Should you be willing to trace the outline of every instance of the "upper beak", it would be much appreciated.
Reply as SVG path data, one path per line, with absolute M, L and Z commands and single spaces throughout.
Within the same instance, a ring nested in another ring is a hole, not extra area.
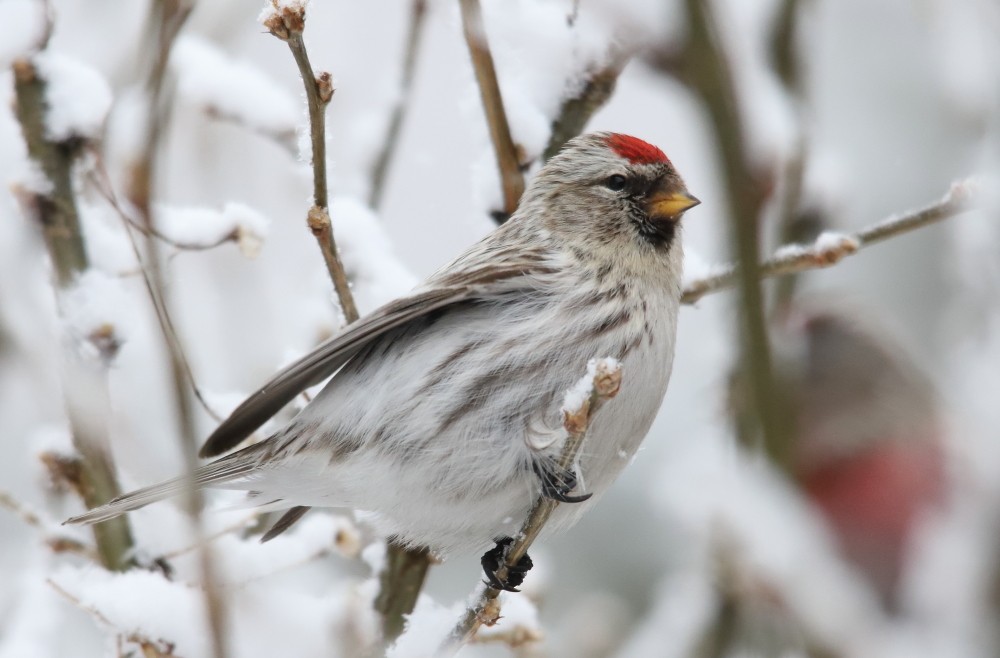
M 676 222 L 685 211 L 700 204 L 700 200 L 691 195 L 685 191 L 654 191 L 646 201 L 647 215 L 654 221 L 659 220 L 663 221 Z

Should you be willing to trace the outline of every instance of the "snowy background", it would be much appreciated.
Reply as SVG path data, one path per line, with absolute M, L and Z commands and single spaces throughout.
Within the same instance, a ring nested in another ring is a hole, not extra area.
M 797 113 L 767 59 L 778 0 L 717 0 L 713 3 L 735 75 L 754 162 L 779 173 L 802 135 L 808 142 L 802 206 L 821 215 L 827 228 L 847 232 L 940 198 L 955 180 L 978 175 L 981 209 L 871 248 L 829 269 L 802 276 L 794 295 L 803 315 L 830 308 L 869 327 L 922 397 L 897 415 L 918 415 L 939 451 L 940 485 L 911 524 L 889 594 L 854 561 L 799 479 L 789 477 L 734 439 L 729 383 L 737 353 L 735 296 L 716 294 L 682 311 L 673 379 L 662 412 L 634 463 L 596 509 L 568 533 L 536 545 L 525 596 L 510 598 L 497 633 L 523 627 L 537 642 L 465 648 L 463 655 L 587 656 L 995 656 L 1000 649 L 1000 405 L 1000 206 L 995 183 L 1000 163 L 1000 8 L 991 0 L 815 0 L 798 2 L 797 54 L 803 71 L 802 105 Z M 185 469 L 163 339 L 118 213 L 79 177 L 78 196 L 92 268 L 57 306 L 45 244 L 8 189 L 45 190 L 29 160 L 12 106 L 14 60 L 31 54 L 44 29 L 45 2 L 0 0 L 0 181 L 0 496 L 0 657 L 129 655 L 148 639 L 162 655 L 210 656 L 191 530 L 179 505 L 161 504 L 131 515 L 140 564 L 164 557 L 173 575 L 141 569 L 114 576 L 57 540 L 94 541 L 88 530 L 57 525 L 82 507 L 76 495 L 54 486 L 39 455 L 71 451 L 60 373 L 60 344 L 109 324 L 122 346 L 108 368 L 109 438 L 122 486 L 129 489 L 174 475 Z M 175 245 L 220 245 L 203 251 L 163 246 L 174 325 L 208 405 L 223 416 L 268 376 L 340 327 L 341 317 L 322 261 L 304 222 L 311 191 L 310 169 L 297 152 L 306 116 L 301 83 L 287 47 L 262 29 L 255 2 L 218 0 L 197 5 L 173 48 L 168 74 L 172 114 L 160 149 L 153 201 L 159 231 Z M 336 92 L 328 112 L 331 217 L 362 313 L 403 292 L 494 227 L 488 212 L 500 203 L 499 180 L 455 1 L 430 0 L 405 122 L 378 209 L 369 204 L 371 173 L 398 89 L 410 6 L 408 0 L 334 1 L 312 4 L 305 33 L 314 69 L 331 71 Z M 682 42 L 687 29 L 683 2 L 669 0 L 484 0 L 484 17 L 514 138 L 531 158 L 542 151 L 561 101 L 615 45 L 637 49 L 610 101 L 587 126 L 632 134 L 664 148 L 702 204 L 685 218 L 685 247 L 707 264 L 729 260 L 725 191 L 716 139 L 698 96 L 651 64 L 647 53 Z M 381 546 L 350 519 L 314 512 L 290 532 L 263 547 L 244 533 L 249 511 L 205 514 L 228 616 L 231 656 L 351 656 L 373 631 L 369 607 Z M 52 38 L 35 66 L 50 79 L 48 128 L 53 139 L 73 135 L 95 139 L 114 185 L 135 153 L 150 2 L 52 0 Z M 477 555 L 435 566 L 398 656 L 426 655 L 445 634 L 480 577 Z M 802 328 L 793 320 L 773 326 L 779 358 L 801 359 Z M 766 252 L 776 247 L 774 218 L 765 213 Z M 200 438 L 217 422 L 198 406 Z M 864 504 L 879 507 L 878 486 Z

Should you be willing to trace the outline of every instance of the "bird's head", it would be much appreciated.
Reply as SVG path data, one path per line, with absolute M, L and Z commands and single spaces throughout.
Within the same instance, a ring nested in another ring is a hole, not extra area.
M 555 234 L 588 248 L 604 247 L 621 248 L 633 242 L 644 252 L 670 252 L 679 240 L 679 223 L 685 212 L 700 202 L 689 194 L 682 179 L 661 149 L 637 138 L 622 134 L 601 132 L 587 134 L 570 140 L 561 151 L 547 162 L 529 186 L 521 205 L 546 209 L 541 215 L 546 228 Z

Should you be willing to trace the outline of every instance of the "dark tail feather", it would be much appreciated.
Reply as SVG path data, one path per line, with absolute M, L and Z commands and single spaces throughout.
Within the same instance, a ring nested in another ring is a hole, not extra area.
M 270 529 L 261 537 L 260 542 L 265 543 L 285 532 L 308 512 L 311 508 L 307 506 L 297 506 L 288 509 Z

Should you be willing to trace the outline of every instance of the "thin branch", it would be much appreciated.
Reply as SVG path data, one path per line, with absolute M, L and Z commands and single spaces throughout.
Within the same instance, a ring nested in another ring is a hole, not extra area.
M 156 231 L 152 202 L 156 165 L 162 138 L 168 122 L 171 96 L 167 83 L 169 57 L 175 41 L 193 9 L 188 0 L 159 0 L 152 5 L 148 21 L 144 52 L 148 58 L 144 69 L 147 98 L 146 114 L 143 118 L 144 147 L 129 168 L 127 196 L 139 217 L 140 223 L 146 230 L 146 261 L 142 269 L 160 324 L 169 360 L 173 399 L 178 423 L 178 435 L 188 475 L 191 479 L 197 468 L 197 427 L 188 387 L 193 378 L 178 335 L 167 319 L 170 317 L 165 275 L 158 244 L 152 236 Z M 208 546 L 197 553 L 212 650 L 215 658 L 224 658 L 229 655 L 227 638 L 225 602 L 217 583 L 215 562 Z M 196 538 L 200 539 L 204 533 L 201 515 L 204 497 L 200 489 L 192 482 L 185 492 L 184 502 L 191 519 Z M 131 240 L 133 236 L 126 225 L 126 230 Z
M 137 230 L 147 237 L 153 236 L 160 239 L 161 234 L 155 226 L 147 226 L 130 215 L 114 193 L 102 160 L 99 156 L 95 158 L 95 166 L 89 178 L 98 192 L 117 213 L 123 224 L 123 228 L 128 238 L 138 265 L 138 273 L 142 278 L 164 337 L 169 344 L 169 351 L 177 356 L 193 393 L 205 412 L 217 422 L 222 422 L 223 417 L 211 407 L 195 379 L 193 370 L 167 308 L 157 291 L 157 287 L 152 279 L 141 250 L 130 228 Z M 165 243 L 178 246 L 168 240 L 162 239 Z
M 66 536 L 49 534 L 46 524 L 39 515 L 8 492 L 0 489 L 0 508 L 8 510 L 27 525 L 43 533 L 45 543 L 54 553 L 71 553 L 83 556 L 99 563 L 102 557 L 90 547 L 77 540 Z
M 391 114 L 384 142 L 372 169 L 372 179 L 368 205 L 375 209 L 379 208 L 383 199 L 385 183 L 390 163 L 396 151 L 407 111 L 410 107 L 416 62 L 424 29 L 427 6 L 426 0 L 412 0 L 409 24 L 403 58 L 399 92 Z
M 622 376 L 620 366 L 616 361 L 609 359 L 598 359 L 595 364 L 589 397 L 585 398 L 577 409 L 563 409 L 563 425 L 567 433 L 557 465 L 564 471 L 572 471 L 591 420 L 605 402 L 616 396 L 620 389 Z M 488 586 L 484 586 L 463 618 L 455 627 L 439 651 L 440 655 L 453 655 L 465 644 L 469 642 L 482 625 L 492 626 L 500 619 L 500 608 L 498 600 L 501 590 Z M 507 579 L 509 569 L 517 564 L 526 553 L 559 503 L 540 494 L 508 552 L 505 561 L 496 572 L 496 578 L 502 582 Z
M 502 99 L 493 59 L 487 39 L 479 0 L 460 0 L 463 30 L 483 103 L 489 130 L 495 153 L 502 186 L 503 200 L 502 213 L 493 216 L 501 224 L 514 213 L 525 188 L 525 183 L 516 146 L 512 138 Z
M 948 193 L 939 201 L 921 209 L 890 217 L 853 234 L 823 234 L 813 245 L 786 245 L 777 250 L 773 256 L 759 265 L 760 276 L 766 278 L 780 276 L 828 267 L 863 248 L 888 239 L 961 214 L 974 208 L 979 190 L 973 179 L 954 183 Z M 735 265 L 726 265 L 715 274 L 689 282 L 683 292 L 682 303 L 693 304 L 706 295 L 736 286 L 740 275 Z
M 577 92 L 564 99 L 559 114 L 553 122 L 551 136 L 541 158 L 544 163 L 559 151 L 566 142 L 581 133 L 592 116 L 607 103 L 614 91 L 620 74 L 630 57 L 621 53 L 614 53 L 608 64 L 590 73 Z
M 44 192 L 21 190 L 21 197 L 27 214 L 38 220 L 56 275 L 56 285 L 60 291 L 66 290 L 89 265 L 72 183 L 72 168 L 83 144 L 82 138 L 57 143 L 47 137 L 45 123 L 48 107 L 46 97 L 47 84 L 30 60 L 21 59 L 14 62 L 15 112 L 21 127 L 30 159 L 37 164 L 52 189 Z M 65 369 L 63 394 L 74 446 L 81 456 L 81 493 L 88 508 L 99 506 L 121 493 L 107 441 L 107 407 L 94 409 L 94 401 L 74 384 L 86 383 L 103 397 L 107 395 L 107 372 L 103 368 L 97 371 L 80 363 L 76 355 L 67 350 L 63 359 Z M 121 518 L 95 525 L 93 531 L 102 563 L 109 569 L 122 570 L 131 565 L 130 555 L 134 544 L 128 519 Z
M 307 223 L 318 243 L 347 323 L 354 322 L 359 317 L 347 277 L 335 243 L 329 211 L 326 162 L 325 112 L 334 92 L 330 72 L 321 72 L 318 76 L 313 72 L 303 38 L 305 23 L 305 8 L 303 4 L 292 6 L 279 6 L 276 0 L 272 0 L 273 11 L 264 18 L 263 25 L 276 37 L 287 43 L 301 75 L 306 93 L 309 111 L 313 177 L 313 204 L 307 214 Z

